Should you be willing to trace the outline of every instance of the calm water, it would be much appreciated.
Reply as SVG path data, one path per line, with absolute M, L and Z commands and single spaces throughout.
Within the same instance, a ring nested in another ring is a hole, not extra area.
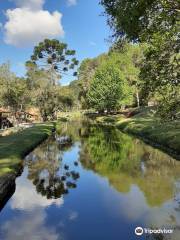
M 0 240 L 113 240 L 120 239 L 124 240 L 143 239 L 167 239 L 180 240 L 180 163 L 167 155 L 143 143 L 139 140 L 124 134 L 114 128 L 89 125 L 82 122 L 66 123 L 59 126 L 57 134 L 51 137 L 26 157 L 23 174 L 16 179 L 16 191 L 0 213 Z M 174 229 L 173 234 L 159 235 L 151 235 L 135 236 L 134 229 L 138 226 L 152 228 L 164 227 Z

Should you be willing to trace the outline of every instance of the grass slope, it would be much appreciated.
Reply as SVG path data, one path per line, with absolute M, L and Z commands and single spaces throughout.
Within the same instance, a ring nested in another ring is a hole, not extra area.
M 52 128 L 55 126 L 51 123 L 47 123 L 49 124 L 39 124 L 32 127 L 24 130 L 20 132 L 4 137 L 0 137 L 0 175 L 11 172 L 17 173 L 19 170 L 21 165 L 22 159 L 22 158 L 32 150 L 45 139 L 52 133 Z
M 153 113 L 150 113 L 147 109 L 142 111 L 138 114 L 133 117 L 129 118 L 122 117 L 122 115 L 111 116 L 105 117 L 101 117 L 96 120 L 101 123 L 106 123 L 108 122 L 116 126 L 121 130 L 124 132 L 129 133 L 141 138 L 142 139 L 146 142 L 161 149 L 170 154 L 176 158 L 180 160 L 180 121 L 176 121 L 166 122 L 159 119 L 155 117 Z

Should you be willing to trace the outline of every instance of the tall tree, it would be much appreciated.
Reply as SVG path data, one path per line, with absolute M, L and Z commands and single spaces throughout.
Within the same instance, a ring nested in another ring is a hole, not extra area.
M 10 83 L 16 78 L 15 74 L 12 73 L 10 69 L 10 63 L 8 62 L 9 63 L 4 63 L 1 65 L 0 66 L 0 100 L 1 100 L 0 104 L 1 106 L 4 105 L 3 98 L 4 100 L 3 96 L 5 92 L 6 92 L 9 87 Z
M 87 108 L 88 103 L 87 102 L 87 94 L 90 87 L 90 84 L 95 74 L 95 72 L 98 67 L 107 57 L 107 54 L 102 54 L 98 56 L 98 57 L 90 59 L 89 58 L 82 61 L 82 62 L 78 70 L 78 77 L 79 83 L 81 87 L 81 91 L 79 93 L 79 98 L 81 102 L 82 106 L 82 108 Z
M 100 3 L 105 7 L 105 11 L 108 17 L 108 22 L 113 29 L 115 36 L 120 38 L 125 36 L 131 40 L 147 40 L 151 38 L 154 32 L 162 31 L 167 32 L 167 30 L 172 28 L 177 21 L 180 9 L 180 4 L 178 0 L 137 0 L 133 1 L 129 0 L 100 0 Z
M 118 66 L 124 79 L 126 80 L 131 88 L 129 88 L 130 93 L 133 94 L 134 98 L 134 104 L 132 105 L 135 105 L 139 107 L 143 102 L 142 86 L 142 82 L 139 76 L 140 72 L 140 68 L 141 68 L 144 57 L 143 51 L 145 48 L 145 46 L 141 44 L 131 44 L 126 42 L 123 46 L 119 46 L 119 43 L 114 45 L 111 49 L 109 53 L 109 60 L 110 58 L 112 62 L 113 60 L 113 64 Z
M 4 91 L 3 98 L 4 105 L 11 108 L 15 113 L 18 111 L 23 111 L 25 110 L 27 105 L 28 105 L 29 100 L 29 96 L 28 96 L 26 80 L 22 78 L 17 78 L 12 81 L 11 82 L 6 90 Z
M 110 112 L 116 110 L 121 104 L 119 102 L 125 98 L 125 87 L 121 72 L 117 66 L 112 63 L 108 62 L 98 68 L 92 81 L 88 93 L 88 98 L 89 106 L 99 111 L 99 112 L 103 112 L 105 111 Z
M 0 94 L 1 104 L 2 106 L 11 108 L 11 111 L 15 113 L 18 111 L 26 110 L 25 109 L 28 104 L 29 100 L 29 95 L 27 89 L 27 83 L 26 79 L 17 77 L 14 73 L 11 72 L 9 63 L 5 63 L 0 66 Z
M 57 83 L 57 79 L 61 77 L 61 75 L 66 73 L 70 70 L 72 71 L 79 63 L 79 61 L 74 57 L 73 57 L 75 54 L 75 50 L 70 50 L 67 48 L 67 44 L 61 42 L 55 39 L 51 40 L 45 38 L 44 42 L 40 42 L 34 49 L 34 51 L 30 61 L 28 61 L 28 64 L 32 64 L 36 65 L 41 69 L 43 69 L 50 72 L 51 74 L 51 83 L 54 85 L 58 84 Z M 77 74 L 75 71 L 73 74 L 75 77 Z
M 175 1 L 169 0 L 138 0 L 134 1 L 126 0 L 101 0 L 101 4 L 105 7 L 105 11 L 108 17 L 108 22 L 113 29 L 116 39 L 128 39 L 132 41 L 146 42 L 149 45 L 145 52 L 145 60 L 141 68 L 141 78 L 144 83 L 144 91 L 149 97 L 158 92 L 162 99 L 159 103 L 159 113 L 164 105 L 164 96 L 171 96 L 172 101 L 166 100 L 169 106 L 166 108 L 167 116 L 169 116 L 169 110 L 175 106 L 178 106 L 180 95 L 178 90 L 180 85 L 179 70 L 179 22 L 180 2 L 176 0 Z M 172 118 L 176 116 L 178 112 L 178 107 L 174 112 Z M 163 93 L 163 89 L 167 90 Z M 179 96 L 177 97 L 176 92 Z
M 62 78 L 62 74 L 66 74 L 68 71 L 72 72 L 79 63 L 74 56 L 76 51 L 72 50 L 69 50 L 66 44 L 62 43 L 57 40 L 51 40 L 45 39 L 44 42 L 39 43 L 39 45 L 34 48 L 34 52 L 32 56 L 30 61 L 26 62 L 27 72 L 27 77 L 29 89 L 33 89 L 32 93 L 34 97 L 33 100 L 35 104 L 39 109 L 43 120 L 46 121 L 49 119 L 56 119 L 58 111 L 62 110 L 62 102 L 68 104 L 72 104 L 69 98 L 62 98 L 62 94 L 60 92 L 61 88 L 57 78 Z M 73 75 L 77 75 L 75 71 Z

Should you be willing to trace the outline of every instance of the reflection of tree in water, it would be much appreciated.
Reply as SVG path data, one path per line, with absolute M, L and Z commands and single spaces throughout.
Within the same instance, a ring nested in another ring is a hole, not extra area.
M 174 182 L 176 182 L 179 176 L 180 170 L 180 163 L 164 153 L 145 144 L 138 140 L 120 132 L 117 128 L 97 126 L 92 126 L 88 128 L 89 136 L 86 131 L 86 137 L 81 139 L 82 146 L 80 156 L 80 160 L 84 167 L 91 169 L 108 178 L 109 182 L 120 192 L 129 192 L 132 185 L 136 184 L 143 192 L 150 206 L 159 206 L 164 202 L 174 198 Z
M 130 192 L 132 185 L 136 185 L 143 193 L 149 207 L 160 207 L 169 200 L 171 201 L 171 216 L 167 216 L 169 224 L 174 222 L 173 225 L 177 226 L 177 210 L 174 206 L 173 199 L 178 196 L 180 191 L 174 184 L 178 181 L 180 170 L 180 163 L 176 161 L 167 155 L 145 144 L 140 141 L 129 136 L 112 127 L 103 127 L 81 122 L 82 123 L 69 123 L 61 124 L 59 134 L 62 136 L 70 136 L 72 142 L 81 142 L 80 161 L 84 167 L 93 170 L 99 174 L 106 177 L 114 188 L 120 192 L 125 193 Z M 56 198 L 67 192 L 69 188 L 76 188 L 76 180 L 80 176 L 76 171 L 76 163 L 73 168 L 62 163 L 63 152 L 68 150 L 72 144 L 69 140 L 69 145 L 59 145 L 57 142 L 49 140 L 50 144 L 44 143 L 30 155 L 29 168 L 29 178 L 34 181 L 38 191 L 47 197 Z M 175 187 L 177 192 L 174 191 Z
M 72 137 L 74 141 L 80 141 L 81 143 L 80 161 L 85 168 L 91 169 L 108 178 L 109 182 L 120 192 L 129 192 L 133 184 L 138 186 L 144 194 L 150 206 L 159 206 L 166 201 L 174 198 L 174 184 L 178 179 L 180 175 L 180 163 L 162 152 L 143 143 L 139 140 L 131 137 L 126 134 L 121 133 L 118 129 L 108 126 L 104 127 L 99 125 L 88 124 L 86 121 L 84 122 L 72 124 L 67 122 L 65 127 L 61 126 L 64 130 L 64 133 L 68 133 Z
M 33 183 L 36 187 L 37 192 L 42 194 L 42 196 L 46 196 L 48 199 L 55 198 L 55 199 L 60 198 L 63 194 L 67 194 L 69 188 L 76 188 L 76 181 L 79 177 L 79 173 L 74 170 L 79 163 L 75 162 L 72 170 L 68 165 L 63 163 L 62 158 L 63 160 L 63 153 L 72 147 L 72 141 L 67 140 L 67 145 L 64 140 L 61 144 L 58 140 L 59 138 L 57 136 L 57 142 L 53 136 L 47 140 L 36 149 L 26 158 L 26 162 L 28 166 L 28 177 Z
M 84 130 L 85 134 L 85 138 L 81 137 L 81 146 L 80 161 L 85 168 L 92 169 L 99 174 L 108 178 L 111 185 L 120 192 L 127 193 L 131 191 L 131 186 L 136 185 L 143 192 L 148 208 L 155 208 L 159 209 L 164 208 L 164 215 L 161 218 L 164 223 L 175 227 L 179 225 L 180 218 L 178 217 L 180 208 L 180 163 L 166 154 L 150 146 L 143 143 L 139 140 L 122 133 L 118 130 L 112 127 L 92 126 L 88 127 L 88 131 Z M 166 240 L 169 239 L 180 239 L 176 237 L 179 232 L 175 236 L 175 238 L 168 238 L 168 236 L 158 235 L 151 236 L 153 240 L 160 239 Z M 169 208 L 165 209 L 162 204 L 169 202 Z
M 125 172 L 131 173 L 131 175 L 135 175 L 139 174 L 140 166 L 140 160 L 138 156 L 137 151 L 141 151 L 141 149 L 135 149 L 132 138 L 124 134 L 120 134 L 122 133 L 116 129 L 112 127 L 91 126 L 89 129 L 89 135 L 82 144 L 81 159 L 83 164 L 85 160 L 85 167 L 90 168 L 95 167 L 94 171 L 95 170 L 100 170 L 102 173 L 107 171 L 105 170 L 112 171 L 119 171 L 119 168 Z M 133 161 L 128 161 L 129 158 L 133 159 Z M 91 159 L 88 162 L 87 159 Z

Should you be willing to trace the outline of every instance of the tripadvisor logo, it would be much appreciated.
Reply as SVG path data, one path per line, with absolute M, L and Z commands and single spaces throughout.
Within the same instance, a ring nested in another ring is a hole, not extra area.
M 169 229 L 163 228 L 164 229 L 158 228 L 160 229 L 154 229 L 144 228 L 144 229 L 141 227 L 136 227 L 135 230 L 135 234 L 139 236 L 141 236 L 143 233 L 148 234 L 171 234 L 173 233 L 173 229 Z
M 144 232 L 142 227 L 136 227 L 135 229 L 135 233 L 136 235 L 141 236 L 143 233 Z

